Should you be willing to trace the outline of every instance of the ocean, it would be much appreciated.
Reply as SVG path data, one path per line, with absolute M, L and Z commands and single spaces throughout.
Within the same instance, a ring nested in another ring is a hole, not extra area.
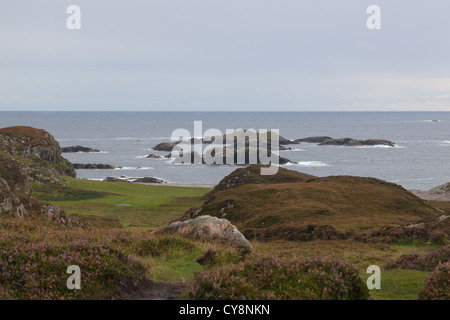
M 292 150 L 280 151 L 280 155 L 299 163 L 282 166 L 287 168 L 318 176 L 347 175 L 374 177 L 399 184 L 408 189 L 426 190 L 450 181 L 450 113 L 446 112 L 0 112 L 0 127 L 21 125 L 37 127 L 49 131 L 59 142 L 61 146 L 79 145 L 99 149 L 101 153 L 64 153 L 64 157 L 74 163 L 103 163 L 122 168 L 111 170 L 76 170 L 79 178 L 102 180 L 107 177 L 156 177 L 172 183 L 203 184 L 215 184 L 238 167 L 223 165 L 217 166 L 172 164 L 169 159 L 149 159 L 144 157 L 149 154 L 164 155 L 169 152 L 156 152 L 151 148 L 161 142 L 170 141 L 172 131 L 179 128 L 185 128 L 193 134 L 194 121 L 203 121 L 203 130 L 215 128 L 225 133 L 226 129 L 279 129 L 281 137 L 295 139 L 313 136 L 349 137 L 357 139 L 385 139 L 395 142 L 395 147 L 376 146 L 372 147 L 323 146 L 305 143 L 291 146 Z

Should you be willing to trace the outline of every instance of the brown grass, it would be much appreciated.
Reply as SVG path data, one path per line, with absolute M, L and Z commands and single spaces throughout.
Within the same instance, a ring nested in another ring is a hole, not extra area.
M 207 214 L 225 218 L 231 221 L 240 229 L 252 228 L 261 229 L 281 226 L 286 227 L 304 227 L 308 225 L 329 225 L 340 231 L 367 231 L 386 226 L 394 226 L 416 222 L 427 217 L 439 215 L 439 212 L 414 195 L 397 185 L 371 178 L 349 177 L 330 177 L 305 182 L 270 184 L 249 184 L 215 193 L 212 199 L 203 206 L 202 214 Z

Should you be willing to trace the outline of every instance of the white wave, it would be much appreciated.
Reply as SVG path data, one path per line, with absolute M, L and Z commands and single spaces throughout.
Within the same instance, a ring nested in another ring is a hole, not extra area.
M 113 170 L 152 170 L 155 168 L 151 167 L 118 167 Z
M 306 151 L 306 150 L 298 148 L 293 148 L 289 150 L 280 150 L 280 152 L 287 152 L 302 151 Z
M 297 163 L 289 163 L 285 165 L 288 166 L 292 166 L 309 167 L 325 167 L 332 166 L 328 164 L 320 161 L 301 161 Z
M 377 148 L 386 149 L 401 149 L 406 148 L 405 146 L 393 145 L 395 146 L 383 145 L 374 145 L 370 146 L 357 146 L 354 148 L 367 149 Z
M 102 181 L 105 179 L 97 178 L 86 178 L 83 180 L 97 181 Z
M 170 141 L 171 139 L 171 137 L 118 137 L 113 140 L 124 141 L 154 141 L 161 140 Z
M 86 153 L 91 154 L 107 154 L 111 152 L 107 151 L 89 152 L 79 151 L 74 153 L 77 153 L 82 154 Z

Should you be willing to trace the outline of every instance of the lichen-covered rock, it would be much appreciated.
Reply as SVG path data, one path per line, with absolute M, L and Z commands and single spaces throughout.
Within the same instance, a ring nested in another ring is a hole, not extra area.
M 43 130 L 29 127 L 11 127 L 0 129 L 0 214 L 15 217 L 21 220 L 43 215 L 49 219 L 66 225 L 70 224 L 70 220 L 56 205 L 43 203 L 31 196 L 32 192 L 32 182 L 43 184 L 56 184 L 60 185 L 64 183 L 62 175 L 75 176 L 75 171 L 71 163 L 61 156 L 61 150 L 58 143 L 51 134 Z
M 29 177 L 38 182 L 46 183 L 49 182 L 58 182 L 62 180 L 61 175 L 65 175 L 75 177 L 76 173 L 71 163 L 66 159 L 61 156 L 61 149 L 58 143 L 51 134 L 44 130 L 23 126 L 18 126 L 0 129 L 0 151 L 3 153 L 0 162 L 10 163 L 12 159 L 19 161 Z
M 162 232 L 172 232 L 180 234 L 187 237 L 209 240 L 218 239 L 224 240 L 237 245 L 246 247 L 251 250 L 254 249 L 250 243 L 236 227 L 229 221 L 225 219 L 221 219 L 206 215 L 184 221 L 175 221 L 160 230 Z
M 53 204 L 46 204 L 42 206 L 41 210 L 41 214 L 47 218 L 49 220 L 58 222 L 65 225 L 70 225 L 71 221 L 70 217 L 61 211 L 59 207 Z

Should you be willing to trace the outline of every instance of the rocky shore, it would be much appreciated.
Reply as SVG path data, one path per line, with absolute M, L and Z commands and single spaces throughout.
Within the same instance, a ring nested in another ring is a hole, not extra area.
M 88 153 L 95 152 L 99 152 L 101 151 L 97 149 L 93 149 L 88 147 L 84 147 L 80 145 L 76 145 L 78 146 L 74 146 L 62 147 L 61 150 L 62 153 L 74 153 L 83 152 Z
M 299 143 L 315 143 L 321 146 L 363 146 L 373 146 L 382 145 L 392 147 L 396 146 L 394 142 L 387 140 L 379 139 L 375 139 L 359 140 L 351 138 L 340 138 L 336 139 L 331 137 L 325 136 L 316 136 L 314 137 L 310 137 L 298 139 L 294 140 L 294 142 Z
M 108 177 L 103 180 L 103 181 L 108 182 L 128 182 L 133 183 L 152 184 L 160 184 L 165 183 L 165 181 L 161 179 L 154 177 L 133 178 L 122 178 Z
M 116 167 L 108 164 L 87 164 L 73 163 L 73 167 L 76 169 L 87 169 L 91 170 L 102 169 L 102 170 L 107 169 L 116 169 Z
M 420 198 L 424 200 L 431 201 L 450 201 L 450 181 L 449 183 L 443 184 L 433 188 L 427 191 L 417 190 L 410 190 L 410 193 L 411 192 Z

